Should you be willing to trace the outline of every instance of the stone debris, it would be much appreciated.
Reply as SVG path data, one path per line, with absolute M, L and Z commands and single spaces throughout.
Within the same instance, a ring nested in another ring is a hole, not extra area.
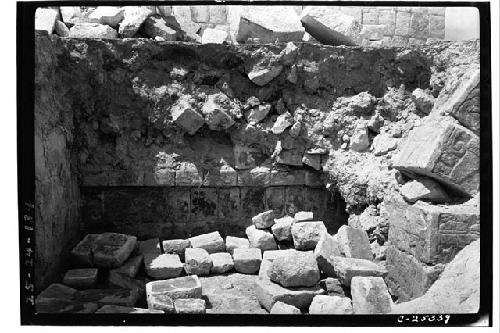
M 78 23 L 69 29 L 69 37 L 74 38 L 98 38 L 109 39 L 118 38 L 118 32 L 109 26 L 97 23 Z
M 153 238 L 146 240 L 142 241 L 138 241 L 138 253 L 142 255 L 149 253 L 158 255 L 162 253 L 161 250 L 160 243 L 158 238 Z
M 307 6 L 301 14 L 301 21 L 307 33 L 308 33 L 317 40 L 324 44 L 331 45 L 358 45 L 360 40 L 360 35 L 362 26 L 355 18 L 337 11 L 335 8 L 326 6 Z
M 277 135 L 283 133 L 286 129 L 292 125 L 293 125 L 293 117 L 289 112 L 285 112 L 285 113 L 280 114 L 277 118 L 271 130 L 273 133 Z
M 271 311 L 274 304 L 279 301 L 292 305 L 300 309 L 307 309 L 311 303 L 314 296 L 324 294 L 324 290 L 320 286 L 295 288 L 285 288 L 276 283 L 275 283 L 268 279 L 262 279 L 260 278 L 255 281 L 254 290 L 260 305 L 264 307 L 267 311 Z
M 63 278 L 63 283 L 68 286 L 78 289 L 91 289 L 96 285 L 97 281 L 98 274 L 98 270 L 94 268 L 84 268 L 82 269 L 73 269 L 66 272 Z
M 333 257 L 332 262 L 335 275 L 341 282 L 344 286 L 350 286 L 352 278 L 356 276 L 367 277 L 385 277 L 387 274 L 387 270 L 381 266 L 373 262 L 368 260 L 355 258 Z
M 333 268 L 331 261 L 331 257 L 336 256 L 341 256 L 341 254 L 338 241 L 326 232 L 323 233 L 314 250 L 314 255 L 316 259 L 318 266 L 322 272 L 329 276 L 333 276 L 335 274 Z
M 283 217 L 278 219 L 274 219 L 274 223 L 271 228 L 273 234 L 276 239 L 277 240 L 281 242 L 290 241 L 292 241 L 291 227 L 295 220 L 295 219 L 289 216 L 288 216 Z
M 265 230 L 257 229 L 254 225 L 247 227 L 245 232 L 247 236 L 249 241 L 250 247 L 254 248 L 258 248 L 263 251 L 272 250 L 277 250 L 277 245 L 272 233 Z
M 62 21 L 56 20 L 54 27 L 54 29 L 55 33 L 61 37 L 69 37 L 69 30 L 67 26 Z
M 123 13 L 125 9 L 123 7 L 105 6 L 98 6 L 88 17 L 91 23 L 97 23 L 105 25 L 109 25 L 109 26 L 114 28 L 118 26 L 124 17 Z
M 123 234 L 113 233 L 103 233 L 96 238 L 92 249 L 93 257 L 93 262 L 95 266 L 105 268 L 116 268 L 121 266 L 129 257 L 136 245 L 137 241 L 137 237 Z
M 146 20 L 150 16 L 154 14 L 152 10 L 146 6 L 129 6 L 131 7 L 126 7 L 123 13 L 124 17 L 119 26 L 119 30 L 118 30 L 120 37 L 125 38 L 129 38 L 134 36 L 137 32 L 141 26 Z
M 77 6 L 60 6 L 59 9 L 61 16 L 63 22 L 69 26 L 71 26 L 79 22 L 83 19 L 81 8 Z
M 223 252 L 219 253 L 209 254 L 212 261 L 213 265 L 211 269 L 211 273 L 218 274 L 223 274 L 233 269 L 234 265 L 233 259 L 231 254 Z
M 367 234 L 364 230 L 358 229 L 346 225 L 342 225 L 337 232 L 337 236 L 340 252 L 345 256 L 351 258 L 357 258 L 369 260 L 373 260 L 373 256 L 371 251 L 369 239 Z
M 229 128 L 235 124 L 232 114 L 231 105 L 226 95 L 221 93 L 217 94 L 213 94 L 208 96 L 205 102 L 202 107 L 202 113 L 208 126 L 212 130 L 225 130 Z
M 213 263 L 208 251 L 202 248 L 187 248 L 185 254 L 185 261 L 184 268 L 187 274 L 194 275 L 204 276 L 205 275 L 209 275 L 211 268 L 212 270 Z
M 96 313 L 111 313 L 109 314 L 116 313 L 137 314 L 160 314 L 164 313 L 163 311 L 159 310 L 151 309 L 147 309 L 132 307 L 113 305 L 104 305 L 95 312 Z
M 162 241 L 162 245 L 163 253 L 174 254 L 178 255 L 179 256 L 181 261 L 184 261 L 185 255 L 185 250 L 190 247 L 191 247 L 191 244 L 189 240 L 181 239 L 173 239 L 171 240 L 166 240 Z
M 316 170 L 321 170 L 321 156 L 317 154 L 313 154 L 305 153 L 303 157 L 302 158 L 302 163 L 311 167 L 315 169 Z
M 421 175 L 433 178 L 451 187 L 464 195 L 472 196 L 479 192 L 479 139 L 474 133 L 458 124 L 449 117 L 437 117 L 412 130 L 405 141 L 399 152 L 394 158 L 393 167 L 405 173 Z
M 275 302 L 270 311 L 270 314 L 301 314 L 300 310 L 294 306 L 280 301 L 276 302 L 276 304 Z
M 205 314 L 206 310 L 206 304 L 205 300 L 201 299 L 191 298 L 187 298 L 189 299 L 175 299 L 174 302 L 175 313 L 182 314 Z
M 179 97 L 179 98 L 171 108 L 170 113 L 171 111 L 172 118 L 175 123 L 182 128 L 189 134 L 192 135 L 201 127 L 202 127 L 205 121 L 201 114 L 193 107 L 194 102 L 192 96 L 188 95 L 183 95 Z
M 357 276 L 352 278 L 351 285 L 352 303 L 354 314 L 383 314 L 390 313 L 392 309 L 392 301 L 386 285 L 382 277 L 363 277 Z
M 371 249 L 373 254 L 374 260 L 377 261 L 385 260 L 386 258 L 386 252 L 387 246 L 385 245 L 380 245 L 376 240 L 371 243 L 370 244 Z
M 270 210 L 260 213 L 252 218 L 252 222 L 254 226 L 258 229 L 266 229 L 272 227 L 274 223 L 274 219 L 275 215 L 273 210 Z
M 136 304 L 140 297 L 140 292 L 135 289 L 88 289 L 84 290 L 81 290 L 74 294 L 73 298 L 78 302 L 87 303 L 96 303 L 100 305 L 115 305 L 132 307 Z
M 144 256 L 142 255 L 136 255 L 138 256 L 133 256 L 128 259 L 123 265 L 110 271 L 111 272 L 116 272 L 127 276 L 131 278 L 134 278 L 137 274 L 144 261 Z
M 246 120 L 247 120 L 250 125 L 255 125 L 263 120 L 267 115 L 271 109 L 271 105 L 269 104 L 265 104 L 263 105 L 259 105 L 252 108 L 246 112 L 245 113 Z
M 145 286 L 143 281 L 134 279 L 122 274 L 115 271 L 109 271 L 108 282 L 111 287 L 112 286 L 137 291 L 141 299 L 145 294 Z
M 201 39 L 201 43 L 204 44 L 222 44 L 227 41 L 228 37 L 229 37 L 227 32 L 222 30 L 210 28 L 206 28 L 203 32 Z
M 158 15 L 154 15 L 148 17 L 144 22 L 143 27 L 144 25 L 144 31 L 149 37 L 156 38 L 158 37 L 162 39 L 162 41 L 173 41 L 177 40 L 177 31 L 168 26 L 164 19 Z
M 343 288 L 339 279 L 329 277 L 325 279 L 319 281 L 320 286 L 326 291 L 328 295 L 332 296 L 336 296 L 345 297 L 345 293 Z
M 292 235 L 293 239 L 294 247 L 299 250 L 314 250 L 322 235 L 322 234 L 327 232 L 327 229 L 322 221 L 309 221 L 305 222 L 298 222 L 293 224 L 291 228 Z
M 170 296 L 159 294 L 147 298 L 148 308 L 150 309 L 163 311 L 161 312 L 165 313 L 175 313 L 174 303 L 173 299 Z
M 37 8 L 35 12 L 35 30 L 45 31 L 49 34 L 53 33 L 56 23 L 56 21 L 59 17 L 59 11 L 55 9 L 47 8 Z
M 319 269 L 312 251 L 303 252 L 297 251 L 290 251 L 283 255 L 273 260 L 272 267 L 270 275 L 270 279 L 284 287 L 311 287 L 317 284 L 320 278 L 320 274 Z
M 435 99 L 433 96 L 424 90 L 420 88 L 416 88 L 412 93 L 412 97 L 418 111 L 424 114 L 428 115 L 431 111 L 434 105 Z
M 288 42 L 285 48 L 280 52 L 279 57 L 281 61 L 285 66 L 289 66 L 294 64 L 295 60 L 298 55 L 299 52 L 299 48 L 292 42 Z M 278 112 L 279 114 L 283 114 L 283 112 Z M 280 103 L 283 103 L 282 99 Z M 284 104 L 283 107 L 284 109 Z
M 389 134 L 385 133 L 384 133 L 377 135 L 374 139 L 372 145 L 373 152 L 375 156 L 379 156 L 386 155 L 387 153 L 396 149 L 398 145 L 398 139 L 394 138 L 392 138 Z
M 223 239 L 218 231 L 217 231 L 189 238 L 190 243 L 192 248 L 200 248 L 205 250 L 209 253 L 225 252 L 226 246 Z
M 280 74 L 283 69 L 283 66 L 279 65 L 263 67 L 256 65 L 248 74 L 248 78 L 255 84 L 258 86 L 264 86 L 270 82 Z M 259 109 L 260 115 L 263 111 Z
M 60 299 L 47 302 L 38 303 L 35 301 L 36 313 L 95 313 L 99 306 L 98 304 L 90 302 L 86 303 L 79 302 L 72 300 L 67 300 Z
M 241 273 L 248 274 L 253 274 L 258 272 L 261 264 L 262 258 L 261 250 L 257 248 L 235 248 L 233 253 L 234 267 L 236 271 Z
M 156 298 L 158 295 L 167 296 L 173 299 L 182 298 L 201 298 L 202 294 L 202 287 L 198 276 L 194 275 L 189 275 L 189 276 L 174 278 L 174 279 L 151 281 L 146 284 L 146 290 L 148 302 L 149 305 L 151 298 Z
M 345 297 L 324 295 L 315 295 L 309 307 L 309 314 L 339 314 L 344 315 L 349 314 L 353 314 L 353 309 L 350 298 Z
M 230 236 L 227 236 L 225 241 L 226 245 L 226 249 L 232 256 L 234 252 L 234 249 L 239 248 L 249 248 L 249 242 L 247 238 L 243 238 Z
M 363 152 L 367 150 L 369 148 L 370 144 L 367 128 L 366 126 L 358 126 L 360 127 L 356 127 L 354 134 L 351 136 L 349 146 L 350 149 L 357 152 Z
M 418 180 L 413 180 L 406 183 L 402 186 L 400 190 L 401 194 L 406 201 L 413 203 L 418 200 L 422 200 L 429 201 L 435 203 L 443 203 L 451 200 L 443 189 L 438 183 L 431 179 L 427 178 L 418 178 Z
M 148 276 L 154 279 L 165 279 L 178 277 L 182 272 L 184 268 L 179 256 L 176 254 L 163 254 L 146 253 L 144 256 L 144 260 L 146 272 Z
M 313 219 L 313 212 L 309 212 L 302 211 L 295 213 L 294 217 L 295 221 L 299 222 L 308 221 L 312 221 Z

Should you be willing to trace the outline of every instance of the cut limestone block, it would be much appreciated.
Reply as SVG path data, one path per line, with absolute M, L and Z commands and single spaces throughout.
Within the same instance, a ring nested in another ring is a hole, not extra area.
M 173 313 L 175 312 L 174 303 L 173 299 L 167 295 L 157 294 L 152 297 L 148 297 L 147 300 L 149 310 L 150 309 L 160 310 L 165 313 Z
M 108 25 L 112 27 L 117 27 L 124 18 L 123 11 L 124 13 L 124 8 L 112 6 L 98 6 L 88 17 L 89 21 L 93 23 L 99 23 L 104 25 Z
M 93 255 L 93 261 L 95 266 L 105 268 L 116 268 L 121 266 L 129 257 L 136 245 L 137 240 L 135 236 L 116 233 L 103 233 L 96 239 L 92 249 Z
M 236 248 L 233 253 L 234 267 L 236 271 L 241 273 L 248 274 L 253 274 L 258 272 L 261 264 L 262 258 L 261 250 L 257 248 Z
M 294 222 L 295 222 L 294 218 L 293 218 L 289 216 L 287 216 L 277 219 L 274 220 L 274 223 L 271 229 L 274 236 L 278 241 L 292 241 L 291 227 Z
M 188 134 L 193 135 L 204 123 L 204 119 L 200 113 L 193 108 L 194 101 L 191 95 L 183 95 L 179 97 L 179 98 L 171 108 L 170 112 L 172 116 L 172 120 L 180 127 L 185 130 Z
M 199 248 L 187 248 L 185 254 L 185 261 L 184 268 L 187 274 L 194 275 L 204 276 L 205 275 L 209 275 L 211 269 L 213 264 L 212 260 L 209 254 L 205 249 Z
M 246 228 L 246 234 L 249 240 L 250 247 L 254 248 L 258 248 L 263 251 L 272 250 L 277 250 L 277 245 L 272 233 L 265 230 L 256 229 L 253 225 Z
M 59 13 L 57 9 L 43 8 L 37 8 L 35 12 L 35 30 L 47 31 L 48 34 L 52 34 L 54 30 L 56 21 L 59 17 Z
M 184 261 L 186 248 L 192 247 L 191 246 L 191 244 L 189 240 L 179 239 L 174 239 L 172 240 L 163 240 L 162 245 L 163 253 L 172 254 L 177 254 L 180 258 L 181 261 Z
M 89 302 L 96 303 L 100 305 L 110 305 L 133 306 L 136 304 L 140 297 L 140 292 L 135 289 L 88 289 L 79 291 L 73 297 L 76 301 L 85 303 Z
M 174 300 L 174 304 L 175 312 L 181 314 L 204 314 L 206 311 L 206 304 L 205 300 L 201 299 L 189 298 L 187 299 L 176 299 Z
M 99 234 L 88 234 L 71 250 L 71 256 L 75 263 L 79 265 L 89 267 L 93 266 L 93 260 L 92 249 L 96 240 L 99 236 Z
M 158 254 L 158 255 L 162 253 L 161 250 L 159 240 L 158 238 L 154 238 L 142 241 L 138 241 L 138 252 L 143 255 L 147 253 Z
M 336 277 L 338 277 L 342 284 L 349 287 L 352 278 L 356 276 L 371 277 L 385 277 L 387 274 L 387 270 L 384 268 L 371 261 L 363 259 L 351 258 L 337 257 L 333 257 L 332 262 Z
M 112 270 L 116 272 L 127 276 L 131 278 L 134 278 L 137 274 L 144 261 L 143 259 L 144 259 L 143 255 L 139 255 L 131 257 L 123 264 L 123 265 L 117 268 Z
M 480 239 L 472 243 L 459 252 L 451 262 L 446 267 L 438 279 L 429 289 L 424 295 L 411 301 L 396 304 L 392 306 L 393 313 L 410 314 L 441 313 L 478 313 L 480 302 Z
M 137 32 L 141 26 L 149 16 L 154 14 L 152 10 L 145 6 L 131 6 L 129 7 L 125 7 L 124 14 L 123 12 L 124 17 L 120 24 L 119 29 L 119 33 L 121 38 L 130 38 L 134 36 Z
M 98 274 L 98 270 L 94 268 L 84 268 L 82 269 L 73 269 L 66 272 L 63 279 L 63 283 L 68 286 L 78 289 L 89 289 L 94 287 L 97 281 Z
M 190 243 L 192 248 L 198 248 L 205 249 L 209 253 L 225 252 L 226 247 L 223 239 L 218 231 L 210 233 L 201 235 L 189 238 Z
M 69 29 L 69 37 L 74 38 L 98 38 L 109 39 L 118 38 L 118 32 L 109 26 L 97 23 L 78 23 Z
M 264 6 L 254 6 L 245 8 L 241 15 L 238 28 L 235 39 L 239 42 L 247 42 L 247 40 L 258 40 L 259 43 L 267 43 L 295 41 L 300 42 L 304 34 L 304 29 L 300 23 L 300 19 L 294 10 L 288 7 Z
M 429 201 L 435 203 L 441 203 L 449 201 L 449 197 L 443 189 L 438 183 L 433 180 L 429 178 L 419 178 L 419 179 L 410 181 L 406 183 L 401 187 L 400 192 L 404 199 L 409 202 L 413 203 L 419 200 Z
M 227 40 L 228 38 L 228 33 L 225 31 L 219 29 L 207 28 L 203 31 L 201 42 L 203 44 L 221 44 Z
M 398 301 L 403 302 L 422 296 L 439 277 L 444 268 L 443 264 L 429 265 L 421 262 L 412 255 L 401 251 L 391 245 L 386 249 L 386 259 L 385 268 L 389 271 L 385 280 L 392 294 L 398 297 Z
M 386 197 L 384 204 L 390 226 L 388 236 L 388 241 L 399 249 L 415 256 L 419 261 L 430 264 L 435 263 L 447 263 L 464 247 L 480 237 L 480 218 L 479 205 L 468 202 L 458 205 L 434 205 L 420 201 L 412 205 L 407 203 L 399 196 Z
M 354 228 L 346 225 L 342 225 L 337 232 L 337 236 L 340 252 L 347 257 L 352 258 L 357 258 L 361 259 L 372 260 L 373 256 L 370 245 L 367 233 L 363 230 Z
M 312 221 L 313 219 L 313 212 L 307 212 L 301 211 L 296 213 L 295 214 L 294 219 L 298 222 L 308 221 Z
M 287 255 L 287 253 L 292 252 L 290 251 L 295 251 L 295 249 L 288 249 L 284 250 L 272 250 L 263 252 L 263 259 L 260 266 L 259 271 L 259 278 L 270 278 L 270 276 L 272 268 L 272 263 L 276 258 Z
M 291 230 L 294 244 L 294 248 L 301 250 L 313 250 L 316 246 L 319 241 L 322 234 L 328 232 L 322 221 L 309 221 L 307 222 L 293 223 Z
M 112 270 L 109 272 L 108 281 L 109 285 L 125 289 L 129 289 L 136 290 L 141 298 L 143 298 L 145 294 L 145 286 L 143 281 L 137 280 L 129 277 L 125 275 Z
M 275 303 L 274 304 L 269 312 L 272 314 L 301 314 L 301 311 L 297 308 L 295 306 L 284 303 L 284 302 L 279 301 Z
M 95 312 L 96 313 L 112 314 L 115 313 L 137 314 L 162 314 L 165 312 L 164 311 L 152 309 L 147 309 L 132 307 L 123 306 L 111 305 L 104 305 Z
M 144 261 L 146 272 L 148 276 L 154 279 L 166 279 L 178 277 L 182 272 L 184 267 L 180 260 L 179 256 L 175 254 L 160 254 L 146 253 L 144 256 Z
M 383 278 L 379 277 L 361 277 L 357 276 L 352 278 L 351 285 L 351 289 L 353 309 L 355 314 L 383 314 L 391 312 L 392 305 L 392 301 Z
M 36 304 L 44 304 L 59 300 L 71 300 L 78 290 L 58 283 L 54 283 L 50 285 L 37 296 L 36 300 Z
M 338 241 L 329 234 L 326 231 L 321 237 L 314 250 L 314 255 L 316 259 L 318 266 L 322 272 L 329 276 L 333 276 L 334 274 L 333 266 L 331 262 L 331 257 L 336 256 L 341 256 Z
M 235 248 L 249 248 L 249 243 L 248 239 L 244 238 L 235 237 L 231 236 L 227 236 L 226 239 L 226 249 L 232 256 Z
M 311 304 L 309 308 L 309 314 L 352 314 L 353 312 L 352 304 L 350 299 L 346 297 L 333 296 L 325 295 L 316 295 L 313 299 Z
M 165 280 L 151 281 L 146 284 L 146 291 L 148 300 L 148 304 L 150 298 L 154 298 L 158 295 L 163 295 L 168 296 L 173 299 L 182 298 L 201 298 L 202 294 L 202 288 L 199 279 L 195 274 L 188 276 Z
M 210 254 L 210 257 L 212 260 L 213 265 L 211 269 L 211 272 L 217 274 L 222 274 L 232 270 L 234 266 L 233 258 L 232 258 L 231 254 L 224 252 L 220 252 L 222 253 L 218 253 Z
M 149 37 L 154 38 L 159 37 L 166 41 L 177 41 L 177 31 L 168 26 L 165 21 L 162 17 L 158 15 L 153 16 L 149 16 L 144 22 L 144 31 Z
M 342 287 L 340 280 L 336 279 L 337 278 L 328 277 L 328 278 L 321 280 L 320 281 L 320 286 L 326 291 L 328 295 L 333 296 L 338 296 L 345 297 L 345 293 Z
M 286 255 L 278 257 L 273 261 L 270 275 L 270 279 L 274 282 L 278 283 L 284 287 L 310 287 L 316 285 L 320 278 L 320 274 L 319 269 L 312 251 L 303 252 L 299 251 L 289 251 Z
M 432 119 L 428 119 L 420 126 L 411 131 L 398 154 L 394 158 L 393 167 L 405 173 L 421 175 L 433 178 L 449 186 L 458 192 L 470 196 L 475 195 L 479 190 L 479 137 L 449 117 L 436 117 Z
M 255 293 L 260 304 L 266 309 L 270 311 L 275 303 L 279 301 L 292 305 L 300 309 L 307 309 L 309 306 L 314 296 L 324 294 L 324 290 L 318 286 L 297 288 L 285 288 L 276 283 L 275 283 L 268 279 L 262 279 L 260 278 L 255 281 L 254 288 Z
M 335 7 L 321 6 L 307 6 L 301 14 L 301 21 L 307 33 L 308 33 L 315 39 L 324 44 L 331 45 L 359 45 L 360 41 L 360 35 L 362 26 L 359 21 L 353 17 L 340 12 Z
M 264 229 L 269 228 L 275 223 L 274 220 L 275 215 L 273 210 L 269 210 L 252 217 L 252 222 L 257 229 Z

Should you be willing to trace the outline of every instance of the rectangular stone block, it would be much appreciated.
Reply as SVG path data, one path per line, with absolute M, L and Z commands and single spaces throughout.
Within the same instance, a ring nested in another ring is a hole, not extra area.
M 136 246 L 137 238 L 133 236 L 116 233 L 104 233 L 98 236 L 92 247 L 93 259 L 93 264 L 98 267 L 109 268 L 116 268 L 121 266 L 128 258 Z
M 176 188 L 174 189 L 168 189 L 165 194 L 166 198 L 166 207 L 168 210 L 170 215 L 171 215 L 175 222 L 181 224 L 186 223 L 190 220 L 191 206 L 191 192 L 189 188 Z
M 410 254 L 422 262 L 430 264 L 435 263 L 447 263 L 464 247 L 479 237 L 479 230 L 480 218 L 479 207 L 468 203 L 459 205 L 445 206 L 433 205 L 420 201 L 412 205 L 407 203 L 397 196 L 386 200 L 385 205 L 390 227 L 388 238 L 389 242 L 397 248 Z
M 269 186 L 271 178 L 271 172 L 269 168 L 260 166 L 254 168 L 250 170 L 242 170 L 238 172 L 238 186 Z
M 429 15 L 429 36 L 433 38 L 437 38 L 444 39 L 445 35 L 445 16 L 431 15 Z
M 208 23 L 210 20 L 209 10 L 209 6 L 192 6 L 190 7 L 191 11 L 191 15 L 192 21 L 199 23 Z
M 362 24 L 365 25 L 375 25 L 379 24 L 379 16 L 377 11 L 364 11 L 363 14 Z
M 384 10 L 379 12 L 379 24 L 384 26 L 385 28 L 384 35 L 390 36 L 394 34 L 396 18 L 396 12 L 393 10 Z
M 400 302 L 405 302 L 423 295 L 439 276 L 444 268 L 441 264 L 430 266 L 420 262 L 412 255 L 401 251 L 393 246 L 389 246 L 386 250 L 386 268 L 388 272 L 386 279 L 387 284 L 392 294 L 397 296 Z
M 474 133 L 460 125 L 450 117 L 439 117 L 434 120 L 430 120 L 410 132 L 400 151 L 394 158 L 393 167 L 405 173 L 428 176 L 448 185 L 463 195 L 474 196 L 479 190 L 479 139 Z
M 221 5 L 215 6 L 209 6 L 210 23 L 215 24 L 223 24 L 227 22 L 227 8 L 225 5 Z
M 396 13 L 395 28 L 394 34 L 400 36 L 408 36 L 410 33 L 410 31 L 411 13 L 398 10 Z
M 292 216 L 296 213 L 300 211 L 304 210 L 304 200 L 306 188 L 301 186 L 287 186 L 285 189 L 285 195 L 286 199 L 285 206 L 285 213 Z
M 387 28 L 383 25 L 364 25 L 360 33 L 362 37 L 368 40 L 373 41 L 377 41 L 381 40 L 384 36 L 386 29 Z
M 196 275 L 191 275 L 189 276 L 181 277 L 172 279 L 164 280 L 153 281 L 146 284 L 146 291 L 148 300 L 153 297 L 159 295 L 163 295 L 168 296 L 173 299 L 182 298 L 201 298 L 202 294 L 202 289 L 200 281 Z
M 192 188 L 191 191 L 191 207 L 190 220 L 213 220 L 218 218 L 217 188 Z
M 305 184 L 305 174 L 303 170 L 280 170 L 272 169 L 271 172 L 271 177 L 270 184 L 273 186 L 296 186 Z
M 247 188 L 241 188 L 241 206 L 244 218 L 250 219 L 257 214 L 265 210 L 265 189 L 258 187 L 249 187 Z
M 137 302 L 139 298 L 139 291 L 135 289 L 89 289 L 85 290 L 79 291 L 73 295 L 73 299 L 79 302 L 84 303 L 92 302 L 101 305 L 111 305 L 130 306 L 134 306 Z
M 428 15 L 421 13 L 413 13 L 411 18 L 410 25 L 410 36 L 414 37 L 415 38 L 425 38 L 429 37 L 429 19 Z
M 218 206 L 219 204 L 218 214 L 219 218 L 225 219 L 233 221 L 238 225 L 242 225 L 244 226 L 248 224 L 241 220 L 240 189 L 236 187 L 230 188 L 220 188 L 217 193 L 218 193 Z
M 285 208 L 285 187 L 268 187 L 265 192 L 265 196 L 266 208 L 274 211 L 275 216 L 282 216 Z

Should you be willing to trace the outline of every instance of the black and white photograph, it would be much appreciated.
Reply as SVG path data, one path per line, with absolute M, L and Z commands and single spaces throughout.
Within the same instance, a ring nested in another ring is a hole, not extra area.
M 489 1 L 469 2 L 233 1 L 44 1 L 17 3 L 17 113 L 20 310 L 22 325 L 293 326 L 492 326 L 493 279 L 494 229 L 493 206 L 499 203 L 493 192 L 492 126 L 498 136 L 497 108 L 492 108 L 492 62 L 499 62 L 491 56 L 492 18 Z

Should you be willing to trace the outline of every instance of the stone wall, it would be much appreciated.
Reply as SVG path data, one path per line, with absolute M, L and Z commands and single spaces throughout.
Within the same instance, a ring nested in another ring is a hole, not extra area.
M 34 135 L 35 155 L 35 205 L 36 227 L 35 274 L 36 290 L 43 290 L 57 275 L 64 264 L 65 257 L 69 249 L 80 239 L 80 227 L 79 208 L 80 198 L 75 161 L 72 154 L 73 144 L 73 113 L 63 96 L 66 89 L 57 78 L 57 58 L 55 50 L 47 38 L 36 38 L 35 75 L 35 131 Z

